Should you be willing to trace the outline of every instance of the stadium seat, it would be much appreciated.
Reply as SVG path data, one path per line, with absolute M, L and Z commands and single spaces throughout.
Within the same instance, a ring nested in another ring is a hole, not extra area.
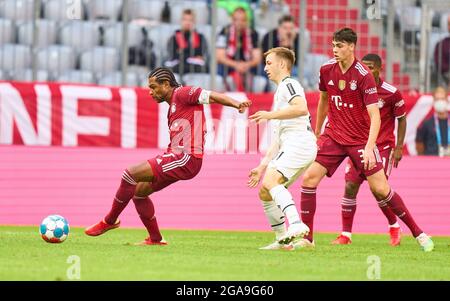
M 179 28 L 179 25 L 173 24 L 161 24 L 151 28 L 148 33 L 150 40 L 152 40 L 154 44 L 157 56 L 162 58 L 162 60 L 165 60 L 167 53 L 168 39 L 174 34 L 175 30 Z
M 217 12 L 217 23 L 218 27 L 222 28 L 230 24 L 231 24 L 231 18 L 227 11 L 224 8 L 218 7 Z
M 118 71 L 114 72 L 106 75 L 99 80 L 98 84 L 102 85 L 115 86 L 122 86 L 122 72 Z M 134 72 L 127 72 L 126 77 L 126 82 L 125 86 L 135 87 L 139 85 L 139 80 L 137 74 Z
M 263 93 L 265 90 L 268 80 L 265 76 L 258 75 L 254 75 L 252 81 L 251 91 L 248 92 L 257 93 Z M 233 77 L 227 76 L 226 78 L 226 82 L 230 90 L 231 91 L 235 91 L 235 84 L 232 78 Z
M 89 71 L 81 70 L 67 70 L 64 72 L 55 79 L 60 82 L 71 83 L 85 83 L 83 84 L 95 83 L 95 78 L 93 73 Z
M 182 79 L 185 85 L 194 86 L 198 86 L 205 89 L 212 89 L 211 82 L 211 75 L 208 73 L 188 73 L 183 75 Z M 214 90 L 220 92 L 226 91 L 225 90 L 225 89 L 223 81 L 223 77 L 219 75 L 216 75 L 215 80 L 215 85 Z
M 53 44 L 56 44 L 57 36 L 57 27 L 55 21 L 43 19 L 39 19 L 37 22 L 38 33 L 36 46 L 41 47 L 46 47 Z M 18 28 L 18 42 L 21 44 L 29 45 L 29 46 L 33 45 L 33 21 L 29 21 L 22 24 Z
M 400 22 L 402 32 L 403 31 L 413 31 L 420 30 L 421 20 L 421 8 L 416 6 L 405 6 L 398 9 L 397 12 L 398 13 L 400 17 Z
M 146 19 L 151 20 L 160 21 L 161 17 L 161 13 L 164 6 L 164 1 L 150 0 L 129 0 L 129 20 L 138 19 Z
M 199 27 L 204 25 L 208 23 L 210 14 L 208 6 L 206 2 L 200 1 L 184 1 L 180 2 L 176 2 L 171 8 L 171 24 L 180 24 L 183 10 L 188 9 L 188 8 L 194 10 L 196 23 Z
M 13 43 L 14 43 L 15 33 L 15 29 L 12 21 L 7 19 L 0 19 L 0 44 Z
M 60 31 L 60 38 L 61 44 L 75 48 L 76 51 L 80 52 L 88 50 L 98 45 L 100 41 L 100 36 L 99 23 L 92 22 L 88 21 L 72 21 L 63 26 Z
M 40 69 L 47 70 L 52 73 L 59 74 L 66 70 L 74 69 L 76 64 L 76 57 L 74 51 L 71 47 L 67 46 L 59 45 L 52 45 L 37 52 L 37 68 Z
M 261 27 L 266 28 L 270 30 L 276 28 L 278 25 L 278 20 L 284 15 L 289 14 L 289 7 L 287 6 L 280 6 L 282 7 L 277 7 L 277 9 L 270 9 L 264 12 L 260 8 L 256 8 L 254 11 L 255 21 L 255 26 L 257 27 Z
M 31 67 L 31 48 L 25 45 L 9 44 L 4 44 L 0 46 L 0 69 L 6 71 L 10 71 L 29 68 Z
M 58 21 L 70 21 L 81 20 L 85 19 L 85 13 L 84 6 L 82 1 L 71 1 L 51 0 L 47 0 L 44 4 L 44 17 L 51 20 Z
M 87 11 L 89 19 L 93 20 L 94 19 L 106 19 L 114 21 L 118 20 L 120 16 L 123 4 L 123 0 L 90 0 L 87 4 Z
M 100 77 L 104 75 L 119 70 L 119 63 L 120 59 L 118 50 L 114 48 L 108 47 L 96 47 L 81 54 L 80 61 L 80 69 L 90 71 L 94 73 Z
M 448 18 L 450 14 L 450 11 L 446 11 L 441 13 L 440 22 L 440 27 L 443 32 L 449 33 L 448 24 Z
M 132 72 L 136 73 L 140 83 L 143 80 L 147 80 L 147 77 L 150 72 L 150 70 L 148 67 L 139 65 L 129 65 L 127 69 L 128 72 Z
M 104 38 L 104 45 L 110 47 L 119 48 L 123 45 L 122 41 L 123 23 L 115 23 L 114 25 L 105 29 Z M 143 39 L 142 27 L 134 23 L 128 23 L 128 37 L 127 35 L 128 42 L 128 46 L 130 47 L 139 45 Z
M 263 76 L 257 75 L 253 77 L 253 83 L 252 92 L 255 93 L 263 93 L 265 90 L 267 83 L 267 78 Z
M 305 58 L 304 65 L 304 76 L 306 80 L 303 84 L 305 84 L 305 86 L 309 86 L 309 88 L 313 89 L 317 89 L 317 86 L 319 79 L 318 75 L 320 70 L 321 66 L 330 59 L 328 56 L 320 54 L 308 53 Z
M 13 20 L 22 21 L 29 20 L 33 18 L 34 10 L 34 0 L 4 0 L 0 2 L 0 17 Z
M 11 72 L 11 78 L 12 80 L 21 81 L 33 81 L 33 70 L 31 69 L 20 69 L 22 70 L 18 70 Z M 48 71 L 46 70 L 37 70 L 36 77 L 36 81 L 42 82 L 46 82 L 50 79 L 50 75 Z

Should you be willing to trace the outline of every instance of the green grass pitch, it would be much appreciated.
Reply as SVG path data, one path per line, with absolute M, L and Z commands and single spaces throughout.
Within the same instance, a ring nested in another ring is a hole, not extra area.
M 164 230 L 163 234 L 168 242 L 169 246 L 135 246 L 131 243 L 142 241 L 146 232 L 142 229 L 127 229 L 123 228 L 111 231 L 100 237 L 87 237 L 81 228 L 72 228 L 68 238 L 63 244 L 50 244 L 43 241 L 38 233 L 38 227 L 20 227 L 0 226 L 0 280 L 68 280 L 67 271 L 73 271 L 73 261 L 68 261 L 71 255 L 79 256 L 80 280 L 372 280 L 366 275 L 377 275 L 370 272 L 375 268 L 373 258 L 379 258 L 379 280 L 450 280 L 450 237 L 433 237 L 436 249 L 430 253 L 424 253 L 410 235 L 404 235 L 401 246 L 395 248 L 388 245 L 388 235 L 370 235 L 354 234 L 352 246 L 333 246 L 329 243 L 337 235 L 317 233 L 315 237 L 316 250 L 276 251 L 262 251 L 257 248 L 271 242 L 273 235 L 268 232 L 185 231 L 177 230 Z

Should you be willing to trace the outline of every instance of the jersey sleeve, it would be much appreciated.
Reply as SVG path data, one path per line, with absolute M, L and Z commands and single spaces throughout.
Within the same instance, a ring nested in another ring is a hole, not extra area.
M 379 103 L 378 102 L 378 96 L 377 92 L 376 83 L 374 78 L 370 73 L 365 76 L 364 77 L 361 84 L 361 90 L 363 101 L 366 106 Z
M 198 105 L 199 103 L 199 97 L 202 91 L 202 88 L 193 86 L 185 86 L 187 87 L 182 87 L 180 91 L 178 93 L 178 97 L 179 101 L 187 105 Z
M 223 28 L 220 32 L 217 37 L 216 44 L 216 48 L 226 48 L 227 46 L 227 32 L 226 28 Z
M 397 90 L 393 95 L 394 112 L 394 116 L 397 118 L 399 118 L 406 115 L 406 111 L 405 104 L 403 97 L 400 91 Z
M 282 101 L 285 102 L 289 103 L 294 97 L 298 96 L 304 98 L 305 98 L 305 94 L 303 88 L 299 82 L 295 80 L 289 80 L 287 81 L 282 83 L 281 86 L 280 96 Z
M 324 67 L 320 68 L 319 77 L 319 90 L 323 92 L 327 92 L 325 80 L 324 75 L 323 68 Z

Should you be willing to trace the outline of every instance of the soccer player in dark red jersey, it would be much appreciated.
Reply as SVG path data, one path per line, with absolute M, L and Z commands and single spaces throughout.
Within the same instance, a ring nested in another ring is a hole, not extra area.
M 199 87 L 183 86 L 176 82 L 174 75 L 168 68 L 157 68 L 148 75 L 148 86 L 150 90 L 150 95 L 157 103 L 166 102 L 170 105 L 168 113 L 168 122 L 170 133 L 170 142 L 165 153 L 133 166 L 128 167 L 123 173 L 121 182 L 116 194 L 110 211 L 103 220 L 85 230 L 86 234 L 92 236 L 100 235 L 109 230 L 119 227 L 120 223 L 118 217 L 132 198 L 137 211 L 142 221 L 149 233 L 149 237 L 139 244 L 148 245 L 162 245 L 166 244 L 161 235 L 154 213 L 154 207 L 149 195 L 162 189 L 180 180 L 189 180 L 196 176 L 201 170 L 206 130 L 205 118 L 203 105 L 215 103 L 236 108 L 241 114 L 251 105 L 251 101 L 238 102 L 224 94 L 206 90 Z
M 295 248 L 301 248 L 314 247 L 313 234 L 313 221 L 316 208 L 316 188 L 325 175 L 331 177 L 338 167 L 346 157 L 350 158 L 356 169 L 366 177 L 371 190 L 380 206 L 387 205 L 409 228 L 419 244 L 424 251 L 433 251 L 434 245 L 430 237 L 423 232 L 415 222 L 401 198 L 388 184 L 376 142 L 381 123 L 376 83 L 374 78 L 369 69 L 355 58 L 354 51 L 357 40 L 357 34 L 350 28 L 344 28 L 334 32 L 332 41 L 334 58 L 321 67 L 320 74 L 319 88 L 321 92 L 317 111 L 316 134 L 319 138 L 318 143 L 318 151 L 316 159 L 304 174 L 301 195 L 301 219 L 310 229 L 310 233 L 304 238 L 292 243 Z M 319 135 L 326 116 L 328 120 L 324 133 Z
M 369 54 L 363 57 L 362 61 L 369 69 L 374 77 L 377 86 L 378 102 L 381 118 L 381 125 L 376 145 L 379 150 L 383 165 L 386 178 L 389 178 L 392 168 L 397 166 L 402 157 L 403 146 L 406 130 L 406 112 L 404 102 L 402 95 L 398 89 L 386 82 L 379 76 L 382 69 L 382 59 L 376 54 Z M 363 173 L 356 169 L 351 160 L 348 159 L 345 174 L 345 192 L 341 202 L 342 212 L 342 233 L 331 243 L 336 244 L 350 244 L 353 221 L 357 205 L 356 199 L 360 186 L 366 179 Z M 401 237 L 400 227 L 395 214 L 387 204 L 380 202 L 380 208 L 387 219 L 389 224 L 390 243 L 393 247 L 400 245 Z M 398 121 L 397 134 L 397 143 L 395 143 L 394 129 L 396 119 Z

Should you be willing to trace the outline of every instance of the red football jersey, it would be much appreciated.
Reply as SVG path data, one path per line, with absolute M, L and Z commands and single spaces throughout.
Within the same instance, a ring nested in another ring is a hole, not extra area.
M 381 149 L 388 146 L 393 147 L 395 146 L 395 137 L 394 133 L 395 125 L 395 120 L 400 117 L 405 116 L 406 113 L 404 101 L 402 95 L 398 89 L 386 82 L 380 79 L 380 83 L 377 87 L 377 93 L 379 98 L 378 105 L 380 109 L 381 121 L 381 126 L 379 134 L 377 140 L 377 146 Z
M 323 65 L 320 70 L 319 89 L 328 93 L 328 121 L 325 132 L 335 141 L 343 145 L 362 145 L 366 144 L 368 139 L 370 126 L 370 119 L 365 106 L 378 103 L 378 99 L 375 80 L 369 69 L 364 65 L 355 59 L 351 67 L 343 74 L 337 61 L 333 59 Z
M 170 134 L 170 142 L 168 148 L 168 152 L 188 153 L 198 157 L 202 157 L 205 140 L 206 131 L 204 109 L 202 104 L 199 104 L 198 100 L 202 89 L 198 87 L 184 86 L 176 88 L 173 92 L 167 117 Z

